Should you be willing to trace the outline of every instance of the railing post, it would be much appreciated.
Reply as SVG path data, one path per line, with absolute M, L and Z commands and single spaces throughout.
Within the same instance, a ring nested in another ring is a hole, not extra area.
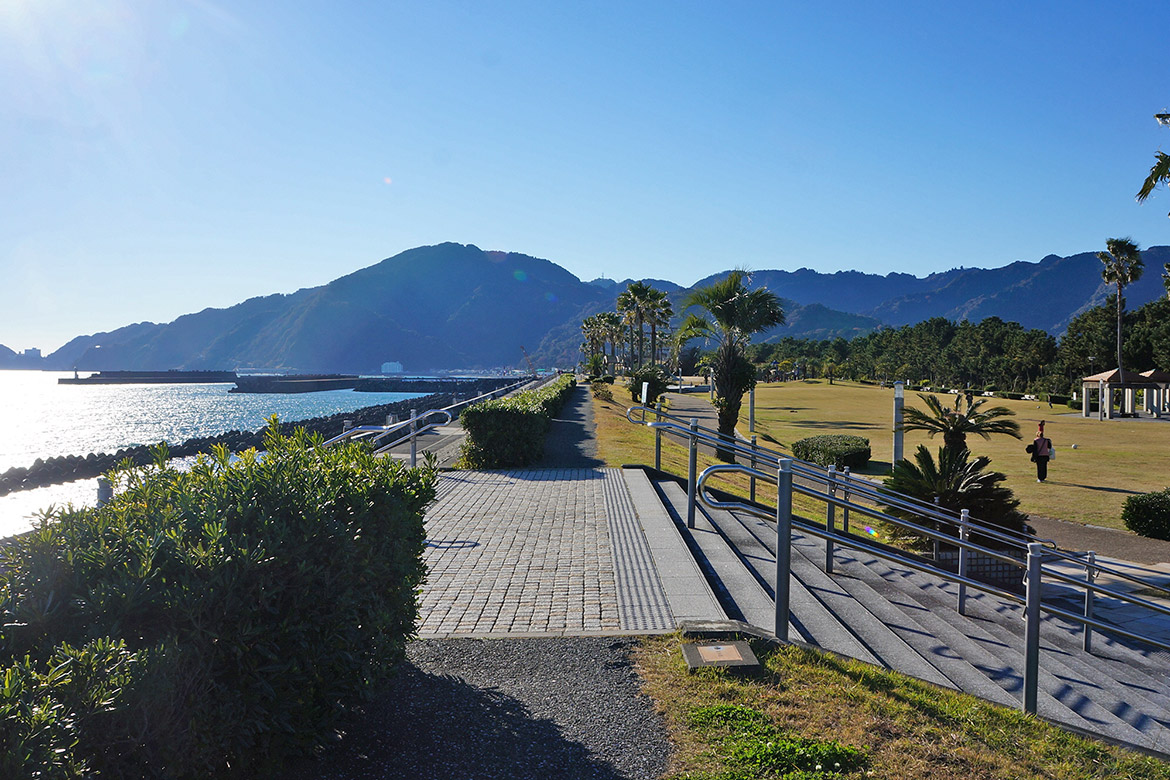
M 751 451 L 750 466 L 755 471 L 757 464 L 757 434 L 751 434 Z M 754 503 L 756 499 L 756 479 L 753 473 L 750 477 L 750 500 Z
M 1095 551 L 1088 551 L 1086 570 L 1086 583 L 1091 586 L 1095 581 L 1097 573 L 1095 567 Z M 1087 587 L 1085 591 L 1084 606 L 1084 618 L 1093 620 L 1094 606 L 1094 593 L 1091 587 Z M 1086 623 L 1084 626 L 1083 649 L 1086 653 L 1091 652 L 1092 627 Z
M 968 509 L 962 509 L 960 513 L 959 526 L 959 540 L 966 543 L 969 539 L 969 528 L 970 514 Z M 960 544 L 958 554 L 958 573 L 960 577 L 967 577 L 968 549 Z M 960 615 L 965 615 L 966 585 L 960 581 L 958 585 L 958 611 Z
M 843 498 L 845 502 L 850 502 L 850 492 L 849 488 L 851 476 L 849 466 L 844 466 Z M 842 522 L 841 529 L 844 534 L 849 534 L 849 508 L 846 506 L 842 508 Z
M 775 598 L 775 633 L 778 639 L 787 642 L 790 617 L 789 597 L 791 552 L 792 476 L 790 460 L 782 460 L 779 464 L 777 475 L 777 495 L 776 522 L 777 528 Z
M 1025 650 L 1024 687 L 1022 707 L 1025 712 L 1035 714 L 1037 710 L 1037 697 L 1039 666 L 1039 658 L 1042 544 L 1029 542 L 1028 547 L 1026 588 L 1025 593 Z
M 827 491 L 829 498 L 826 509 L 826 531 L 830 534 L 834 532 L 835 518 L 835 505 L 832 500 L 835 496 L 836 490 L 836 465 L 830 465 L 827 469 Z M 832 539 L 827 536 L 825 542 L 825 571 L 828 575 L 833 573 L 833 560 L 834 544 Z
M 694 528 L 696 497 L 697 446 L 698 425 L 698 418 L 690 418 L 690 437 L 688 461 L 688 492 L 687 515 L 687 526 L 689 530 Z
M 655 469 L 661 472 L 661 428 L 655 428 Z M 660 397 L 656 403 L 655 407 L 657 415 L 656 422 L 661 422 L 661 417 L 662 401 Z
M 933 500 L 935 508 L 934 529 L 937 531 L 941 530 L 937 517 L 941 513 L 940 496 L 935 496 Z M 936 538 L 932 538 L 932 544 L 933 560 L 937 566 L 940 558 L 940 541 Z
M 417 409 L 411 409 L 410 434 L 410 464 L 413 469 L 417 464 L 417 442 L 416 438 L 417 422 Z
M 344 433 L 350 430 L 354 427 L 353 419 L 343 419 L 343 433 Z

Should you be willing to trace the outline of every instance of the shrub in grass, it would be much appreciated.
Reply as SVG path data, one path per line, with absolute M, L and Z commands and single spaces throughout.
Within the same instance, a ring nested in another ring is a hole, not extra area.
M 651 405 L 655 403 L 658 397 L 668 389 L 670 377 L 662 367 L 656 365 L 643 367 L 632 372 L 627 383 L 627 388 L 630 392 L 633 401 L 640 402 L 642 398 L 642 388 L 644 382 L 648 384 L 646 403 Z
M 539 460 L 543 453 L 544 441 L 551 419 L 560 409 L 575 385 L 575 378 L 567 374 L 538 389 L 521 393 L 511 397 L 493 400 L 472 406 L 462 412 L 461 419 L 467 436 L 463 446 L 460 463 L 467 468 L 484 469 L 523 466 Z
M 793 443 L 792 450 L 796 458 L 825 466 L 834 465 L 838 468 L 848 467 L 855 469 L 864 467 L 870 459 L 871 455 L 870 443 L 868 439 L 851 435 L 832 434 L 814 436 L 801 439 Z
M 354 444 L 326 450 L 302 431 L 285 438 L 270 430 L 262 459 L 253 450 L 234 463 L 225 447 L 184 473 L 168 466 L 162 449 L 153 468 L 122 467 L 112 475 L 123 489 L 102 509 L 52 511 L 32 532 L 13 541 L 0 562 L 0 654 L 5 684 L 0 694 L 0 739 L 25 746 L 7 759 L 33 762 L 6 776 L 33 777 L 45 742 L 51 746 L 60 778 L 80 769 L 104 777 L 211 778 L 227 771 L 252 775 L 275 765 L 284 755 L 308 753 L 331 739 L 348 708 L 401 657 L 417 616 L 416 593 L 424 578 L 422 510 L 434 496 L 434 469 L 411 469 Z M 38 712 L 51 714 L 52 722 L 37 722 Z
M 1170 486 L 1162 491 L 1130 496 L 1125 502 L 1122 513 L 1122 519 L 1128 529 L 1140 535 L 1157 539 L 1170 540 Z
M 600 382 L 592 385 L 592 390 L 594 397 L 607 402 L 614 402 L 613 394 L 610 385 Z

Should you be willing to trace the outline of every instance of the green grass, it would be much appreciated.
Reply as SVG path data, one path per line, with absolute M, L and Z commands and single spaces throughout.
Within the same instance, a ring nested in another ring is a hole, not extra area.
M 1001 435 L 985 440 L 977 436 L 967 439 L 972 453 L 992 458 L 992 468 L 1007 475 L 1006 484 L 1021 501 L 1021 512 L 1122 529 L 1121 510 L 1127 496 L 1166 488 L 1170 480 L 1170 423 L 1129 420 L 1101 421 L 1083 418 L 1062 405 L 1049 409 L 1046 403 L 989 399 L 989 405 L 1003 405 L 1016 413 L 1023 440 Z M 847 382 L 814 381 L 760 384 L 756 392 L 756 432 L 779 443 L 787 453 L 795 440 L 819 433 L 844 433 L 869 438 L 873 459 L 865 474 L 882 475 L 888 473 L 892 456 L 893 390 Z M 1046 420 L 1046 435 L 1053 440 L 1058 456 L 1050 465 L 1047 483 L 1036 483 L 1035 468 L 1023 448 L 1034 437 L 1038 421 Z M 942 442 L 917 432 L 905 433 L 904 454 L 910 455 L 920 443 L 935 451 Z M 905 405 L 922 407 L 916 393 L 908 392 Z M 748 428 L 746 401 L 739 429 L 745 433 Z M 944 406 L 953 403 L 953 396 L 942 396 Z
M 635 658 L 646 689 L 662 713 L 675 748 L 668 777 L 677 780 L 746 780 L 750 778 L 889 778 L 951 780 L 1058 778 L 1064 779 L 1123 778 L 1147 780 L 1170 779 L 1170 764 L 1072 735 L 1031 716 L 851 660 L 844 660 L 800 648 L 753 643 L 764 668 L 762 675 L 744 678 L 715 668 L 688 673 L 676 636 L 645 639 Z

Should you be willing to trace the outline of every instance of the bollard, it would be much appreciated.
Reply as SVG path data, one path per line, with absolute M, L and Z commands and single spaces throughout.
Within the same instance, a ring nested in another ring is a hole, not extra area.
M 698 418 L 690 418 L 690 440 L 688 466 L 688 487 L 687 526 L 689 530 L 694 528 L 696 493 L 697 446 Z
M 417 410 L 411 408 L 410 433 L 410 464 L 413 469 L 417 464 L 417 441 L 416 437 L 417 423 Z
M 1038 543 L 1028 543 L 1026 588 L 1025 595 L 1025 651 L 1024 686 L 1022 708 L 1026 713 L 1035 714 L 1037 710 L 1037 696 L 1039 665 L 1039 651 L 1042 545 Z
M 836 492 L 836 465 L 829 465 L 827 471 L 827 491 L 829 498 L 826 509 L 826 531 L 830 534 L 834 532 L 835 516 L 835 506 L 833 502 Z M 826 536 L 825 545 L 825 571 L 828 575 L 833 573 L 833 558 L 834 544 L 832 539 Z
M 1094 593 L 1092 587 L 1086 587 L 1084 605 L 1084 618 L 1093 620 L 1094 610 Z M 1088 551 L 1088 558 L 1086 568 L 1086 582 L 1090 586 L 1095 582 L 1097 572 L 1095 568 L 1095 551 Z M 1086 622 L 1084 626 L 1083 647 L 1084 652 L 1091 652 L 1091 645 L 1092 629 Z
M 385 427 L 389 427 L 393 425 L 397 421 L 395 414 L 387 414 L 386 420 Z
M 777 530 L 775 596 L 775 635 L 782 641 L 788 641 L 790 614 L 790 584 L 791 546 L 792 486 L 791 460 L 782 460 L 779 465 L 777 473 L 777 496 L 776 519 Z
M 354 427 L 353 420 L 351 419 L 344 419 L 343 422 L 343 433 L 344 433 L 350 430 Z
M 99 477 L 97 481 L 97 506 L 100 507 L 107 503 L 112 499 L 113 495 L 112 485 L 108 479 L 104 477 Z
M 962 509 L 960 513 L 959 526 L 959 540 L 966 543 L 969 539 L 969 525 L 970 517 L 968 509 Z M 960 544 L 958 554 L 958 573 L 960 577 L 967 577 L 968 549 Z M 960 581 L 958 585 L 958 611 L 960 615 L 965 615 L 966 585 Z

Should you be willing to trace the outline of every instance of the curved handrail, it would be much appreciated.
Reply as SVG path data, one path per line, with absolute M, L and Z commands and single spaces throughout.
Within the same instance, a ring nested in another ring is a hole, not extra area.
M 1023 605 L 1026 601 L 1018 595 L 996 587 L 862 542 L 851 535 L 829 530 L 793 514 L 792 525 L 808 533 L 876 556 L 938 577 L 945 580 L 977 589 Z M 745 502 L 718 501 L 710 497 L 703 488 L 706 480 L 711 474 L 733 471 L 738 471 L 777 484 L 776 475 L 736 464 L 720 464 L 706 468 L 696 482 L 696 494 L 699 501 L 710 508 L 739 511 L 767 520 L 775 520 L 766 510 Z M 1170 608 L 1141 598 L 1069 576 L 1041 565 L 1043 576 L 1111 597 L 1170 616 Z M 1040 609 L 1053 615 L 1148 644 L 1170 651 L 1170 644 L 1117 626 L 1042 603 Z M 991 550 L 980 545 L 962 540 L 948 540 L 952 543 L 983 554 L 994 554 Z M 880 515 L 864 508 L 858 508 L 869 514 Z
M 825 468 L 774 451 L 747 443 L 740 439 L 731 440 L 716 431 L 696 424 L 695 429 L 672 422 L 634 420 L 632 416 L 635 411 L 647 412 L 677 421 L 682 418 L 649 407 L 635 406 L 627 409 L 627 419 L 631 422 L 699 441 L 769 465 L 777 466 L 784 461 L 792 463 L 793 474 L 807 481 L 846 489 L 869 500 L 909 512 L 955 528 L 954 534 L 937 535 L 933 530 L 927 535 L 954 545 L 963 521 L 959 514 L 902 494 L 875 488 L 872 482 L 841 472 L 835 472 L 831 478 Z M 1030 542 L 1038 542 L 1049 548 L 1056 548 L 1055 542 L 1022 532 L 987 524 L 972 516 L 965 521 L 970 531 L 1022 550 Z M 841 500 L 826 493 L 801 491 L 809 495 L 844 506 Z M 901 524 L 907 523 L 886 514 L 883 518 Z

